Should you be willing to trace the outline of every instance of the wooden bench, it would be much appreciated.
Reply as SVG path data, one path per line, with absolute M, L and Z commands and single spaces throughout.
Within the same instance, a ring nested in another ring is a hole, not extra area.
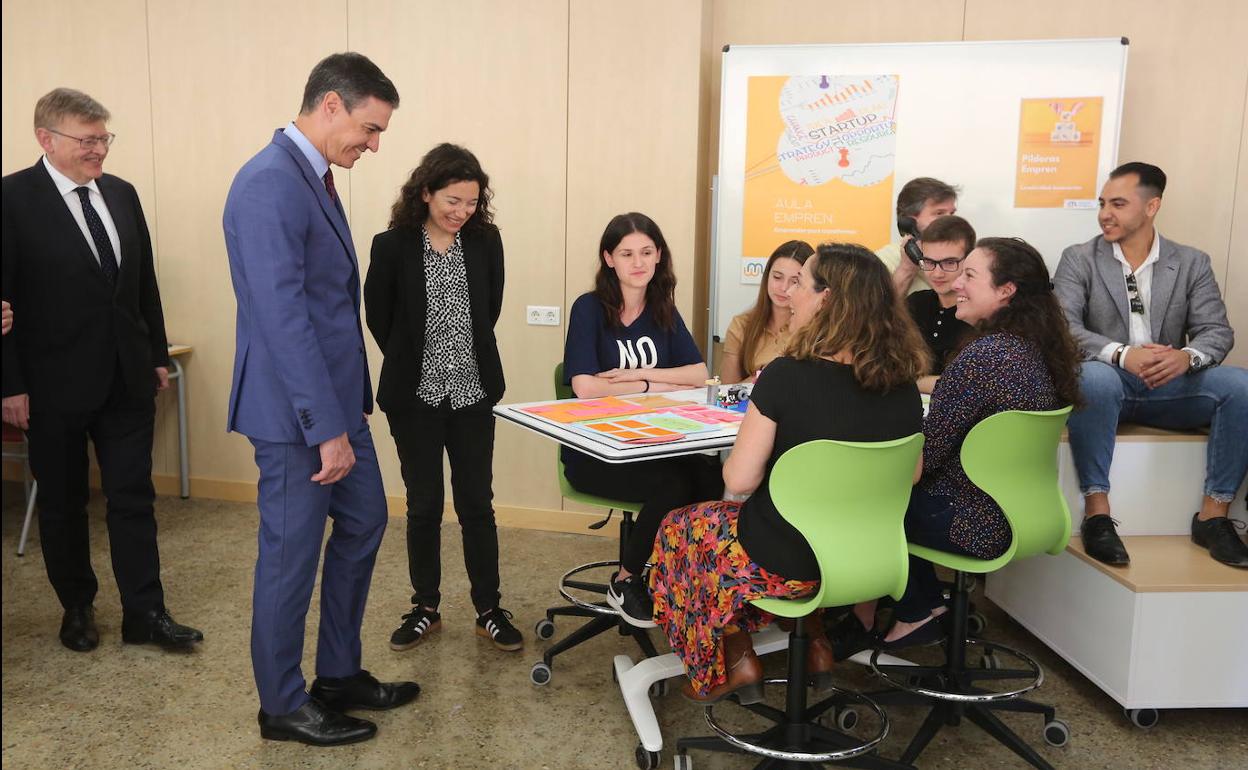
M 1118 702 L 1137 726 L 1152 727 L 1161 708 L 1248 707 L 1248 657 L 1243 653 L 1248 642 L 1248 571 L 1219 564 L 1185 535 L 1125 536 L 1123 540 L 1132 558 L 1130 566 L 1118 568 L 1101 564 L 1086 554 L 1077 536 L 1060 556 L 1025 559 L 987 577 L 985 595 Z

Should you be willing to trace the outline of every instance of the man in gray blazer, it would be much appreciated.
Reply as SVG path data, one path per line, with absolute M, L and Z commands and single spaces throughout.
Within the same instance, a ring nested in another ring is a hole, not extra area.
M 1213 559 L 1238 567 L 1248 567 L 1248 549 L 1227 517 L 1228 508 L 1248 469 L 1248 369 L 1218 365 L 1232 348 L 1234 335 L 1207 254 L 1162 238 L 1154 227 L 1166 181 L 1165 174 L 1157 166 L 1133 161 L 1114 170 L 1102 190 L 1098 220 L 1103 234 L 1085 243 L 1066 248 L 1054 276 L 1055 289 L 1086 360 L 1082 365 L 1081 390 L 1085 404 L 1069 418 L 1070 443 L 1086 510 L 1081 530 L 1086 553 L 1107 564 L 1124 566 L 1130 559 L 1110 517 L 1108 476 L 1119 420 L 1178 430 L 1210 426 L 1204 495 L 1200 511 L 1192 517 L 1191 536 L 1194 543 L 1209 549 Z

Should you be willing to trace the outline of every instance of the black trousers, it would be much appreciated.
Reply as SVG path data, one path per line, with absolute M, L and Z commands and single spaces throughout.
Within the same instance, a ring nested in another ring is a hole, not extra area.
M 444 502 L 443 453 L 449 458 L 454 507 L 461 527 L 465 564 L 470 582 L 472 602 L 478 613 L 498 607 L 500 602 L 499 553 L 497 531 L 492 504 L 492 467 L 495 419 L 487 403 L 455 410 L 445 400 L 440 407 L 386 414 L 398 451 L 407 497 L 407 548 L 413 605 L 440 606 L 440 539 Z
M 633 531 L 623 553 L 622 566 L 633 574 L 641 573 L 653 550 L 657 533 L 664 517 L 672 510 L 699 502 L 722 499 L 723 493 L 722 470 L 717 456 L 695 455 L 619 464 L 606 463 L 581 454 L 565 463 L 565 474 L 572 486 L 579 491 L 620 500 L 642 502 L 642 509 L 637 514 Z
M 90 561 L 89 531 L 86 507 L 89 496 L 87 438 L 92 440 L 101 474 L 113 569 L 125 614 L 140 614 L 163 605 L 154 504 L 155 490 L 151 479 L 155 404 L 153 397 L 135 397 L 128 393 L 120 369 L 114 373 L 106 401 L 100 408 L 89 412 L 64 411 L 33 398 L 28 434 L 30 469 L 39 483 L 38 496 L 41 546 L 49 579 L 63 607 L 91 606 L 99 586 Z

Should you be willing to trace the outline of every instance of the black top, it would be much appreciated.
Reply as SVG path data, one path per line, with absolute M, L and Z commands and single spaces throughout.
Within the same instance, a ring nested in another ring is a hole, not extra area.
M 866 390 L 857 383 L 851 366 L 823 360 L 797 360 L 782 356 L 766 366 L 754 387 L 750 400 L 761 413 L 776 423 L 775 441 L 762 483 L 744 504 L 739 515 L 738 538 L 750 558 L 765 569 L 792 580 L 817 580 L 820 576 L 818 564 L 804 537 L 778 513 L 767 489 L 773 465 L 786 450 L 810 440 L 824 439 L 865 442 L 897 440 L 920 432 L 923 425 L 922 403 L 916 385 L 911 382 L 885 393 Z
M 563 361 L 565 384 L 570 384 L 574 376 L 586 374 L 595 375 L 612 369 L 649 368 L 672 368 L 704 362 L 702 356 L 678 311 L 673 307 L 672 329 L 662 329 L 648 305 L 628 327 L 614 328 L 608 323 L 604 305 L 591 293 L 585 293 L 576 300 L 570 313 Z M 561 453 L 564 463 L 577 462 L 585 455 L 565 446 Z M 639 383 L 639 392 L 645 387 Z
M 972 327 L 955 317 L 956 305 L 948 308 L 942 308 L 937 293 L 930 289 L 913 293 L 907 296 L 906 301 L 909 312 L 917 325 L 933 357 L 933 365 L 930 373 L 936 375 L 942 374 L 944 367 L 956 352 L 964 337 L 971 332 Z
M 377 392 L 377 403 L 383 411 L 390 412 L 430 408 L 418 396 L 426 338 L 426 322 L 429 305 L 425 272 L 423 229 L 393 228 L 377 235 L 372 243 L 371 260 L 364 287 L 365 313 L 367 324 L 384 356 Z M 498 403 L 504 393 L 505 383 L 494 328 L 501 312 L 504 282 L 503 246 L 497 229 L 492 226 L 461 231 L 464 265 L 469 294 L 472 342 L 481 384 L 489 406 Z

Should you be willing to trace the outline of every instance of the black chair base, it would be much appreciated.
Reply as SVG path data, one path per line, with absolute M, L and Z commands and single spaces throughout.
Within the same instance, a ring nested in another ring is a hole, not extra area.
M 539 686 L 549 683 L 555 657 L 614 628 L 622 636 L 633 637 L 645 657 L 653 657 L 658 654 L 647 630 L 631 625 L 604 601 L 591 603 L 577 600 L 567 593 L 569 589 L 583 591 L 605 596 L 608 589 L 607 584 L 573 579 L 573 575 L 590 568 L 618 565 L 616 561 L 593 563 L 577 567 L 565 574 L 559 585 L 559 593 L 573 603 L 551 607 L 546 610 L 546 620 L 538 624 L 537 635 L 541 638 L 549 638 L 553 633 L 553 624 L 556 617 L 571 617 L 590 618 L 588 621 L 547 648 L 540 662 L 533 665 L 530 681 Z M 621 555 L 633 527 L 632 513 L 625 511 L 619 525 L 619 547 Z M 542 626 L 546 623 L 552 624 L 552 628 L 544 634 Z
M 912 763 L 944 726 L 958 726 L 964 717 L 1036 768 L 1051 770 L 1052 766 L 1032 747 L 998 718 L 994 710 L 1041 714 L 1045 721 L 1043 734 L 1047 744 L 1063 747 L 1069 738 L 1069 728 L 1057 718 L 1054 707 L 1015 696 L 1039 686 L 1044 679 L 1037 664 L 1028 657 L 1001 645 L 968 639 L 969 596 L 974 577 L 956 571 L 950 595 L 952 619 L 949 634 L 944 643 L 946 662 L 938 666 L 879 666 L 877 671 L 888 680 L 902 675 L 910 679 L 908 686 L 889 681 L 892 686 L 906 688 L 870 693 L 868 697 L 881 705 L 896 706 L 916 705 L 932 707 L 900 758 L 901 763 Z M 982 645 L 994 659 L 984 668 L 974 669 L 967 665 L 966 652 L 970 644 Z M 977 686 L 975 682 L 1002 681 L 1013 679 L 1032 680 L 1015 691 L 1004 693 Z M 1026 669 L 1002 669 L 994 658 L 998 650 L 1023 659 Z M 872 668 L 877 668 L 873 655 Z
M 913 770 L 912 764 L 886 759 L 874 753 L 874 748 L 889 732 L 887 717 L 870 698 L 855 693 L 836 690 L 832 695 L 813 705 L 807 706 L 806 652 L 809 642 L 802 617 L 790 633 L 788 679 L 765 681 L 769 684 L 799 682 L 801 686 L 786 686 L 786 709 L 781 710 L 762 703 L 742 707 L 774 723 L 770 729 L 748 735 L 687 737 L 676 741 L 676 768 L 689 767 L 689 762 L 680 760 L 692 749 L 742 754 L 749 753 L 764 756 L 755 768 L 803 768 L 837 766 L 868 768 L 872 770 Z M 822 724 L 820 718 L 829 711 L 864 705 L 875 711 L 881 722 L 880 732 L 869 742 Z M 769 751 L 794 754 L 843 754 L 841 759 L 816 761 L 767 756 Z M 709 705 L 706 710 L 708 724 L 718 732 L 724 730 L 714 720 Z

